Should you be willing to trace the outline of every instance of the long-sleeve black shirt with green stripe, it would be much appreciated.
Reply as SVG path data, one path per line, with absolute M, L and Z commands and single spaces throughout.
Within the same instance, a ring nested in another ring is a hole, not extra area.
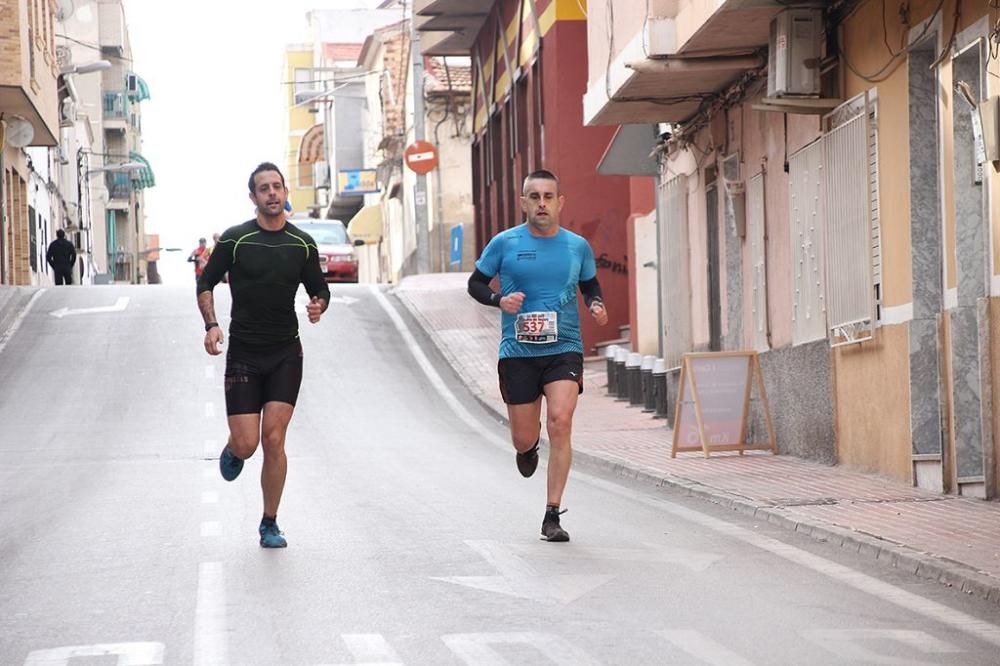
M 287 222 L 280 231 L 268 231 L 259 226 L 255 218 L 225 231 L 211 253 L 210 259 L 197 283 L 197 293 L 211 291 L 228 271 L 232 298 L 230 337 L 234 340 L 251 345 L 269 345 L 293 340 L 298 337 L 298 320 L 294 308 L 295 296 L 299 283 L 303 284 L 311 297 L 319 297 L 329 302 L 330 293 L 321 271 L 316 243 L 311 236 Z

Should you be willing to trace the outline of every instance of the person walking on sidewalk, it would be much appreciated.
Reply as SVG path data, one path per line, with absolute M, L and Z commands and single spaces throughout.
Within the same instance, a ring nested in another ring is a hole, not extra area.
M 55 286 L 68 285 L 73 284 L 73 270 L 77 257 L 76 250 L 72 242 L 66 239 L 66 235 L 63 229 L 56 230 L 57 238 L 49 244 L 46 254 L 46 261 L 53 268 Z
M 245 462 L 262 444 L 264 457 L 261 475 L 263 514 L 259 529 L 261 547 L 282 548 L 288 544 L 275 521 L 287 474 L 285 439 L 302 380 L 303 356 L 295 310 L 295 294 L 301 282 L 312 299 L 306 308 L 310 323 L 317 323 L 327 308 L 331 296 L 321 271 L 316 243 L 310 236 L 287 221 L 284 208 L 288 193 L 283 176 L 276 165 L 264 162 L 253 171 L 248 182 L 251 199 L 257 207 L 257 217 L 223 232 L 197 282 L 197 302 L 205 323 L 204 347 L 209 354 L 218 356 L 224 337 L 215 315 L 213 289 L 228 271 L 232 300 L 229 350 L 226 357 L 225 390 L 229 436 L 219 460 L 221 474 L 227 482 L 237 478 Z
M 570 535 L 560 526 L 560 506 L 572 462 L 571 436 L 572 420 L 579 394 L 583 391 L 583 348 L 577 304 L 577 288 L 582 292 L 586 306 L 599 326 L 609 321 L 597 276 L 593 250 L 584 238 L 559 226 L 559 215 L 565 201 L 555 175 L 545 169 L 528 174 L 523 183 L 521 205 L 527 222 L 497 234 L 485 247 L 468 282 L 468 292 L 477 302 L 502 309 L 498 370 L 500 390 L 507 407 L 518 471 L 525 477 L 532 476 L 538 465 L 542 397 L 546 402 L 547 416 L 546 429 L 550 446 L 547 485 L 547 502 L 541 530 L 546 541 L 567 542 Z M 493 292 L 489 282 L 499 274 L 501 293 Z

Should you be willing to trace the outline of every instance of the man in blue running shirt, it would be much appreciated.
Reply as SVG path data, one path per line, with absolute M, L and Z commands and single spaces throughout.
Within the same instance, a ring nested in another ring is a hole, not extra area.
M 523 184 L 521 204 L 527 222 L 497 234 L 485 247 L 468 282 L 468 293 L 478 302 L 501 309 L 502 340 L 500 344 L 498 370 L 501 393 L 507 406 L 518 471 L 527 478 L 537 469 L 542 397 L 546 402 L 547 417 L 546 428 L 550 447 L 547 483 L 547 502 L 541 530 L 544 540 L 564 543 L 570 537 L 560 524 L 560 505 L 572 462 L 571 437 L 572 419 L 583 384 L 583 347 L 577 303 L 577 288 L 582 292 L 586 306 L 599 326 L 609 321 L 602 297 L 592 250 L 585 238 L 559 226 L 559 215 L 565 201 L 555 175 L 545 169 L 528 174 Z M 493 292 L 489 282 L 499 274 L 501 293 Z

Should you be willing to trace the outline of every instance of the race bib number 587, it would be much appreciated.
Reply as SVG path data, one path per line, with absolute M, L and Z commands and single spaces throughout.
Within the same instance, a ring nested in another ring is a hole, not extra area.
M 515 323 L 516 341 L 524 343 L 538 344 L 555 342 L 558 338 L 557 317 L 557 312 L 548 311 L 546 312 L 530 312 L 518 314 Z

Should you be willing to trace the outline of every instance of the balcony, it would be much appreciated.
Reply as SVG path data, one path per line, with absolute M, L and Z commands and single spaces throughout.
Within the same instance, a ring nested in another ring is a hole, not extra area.
M 0 29 L 0 85 L 0 108 L 8 121 L 19 117 L 30 123 L 33 134 L 27 146 L 54 146 L 58 145 L 59 124 L 57 82 L 57 74 L 46 46 L 28 23 L 24 10 L 18 12 L 18 3 L 1 3 L 4 8 L 0 10 L 0 15 L 4 20 Z
M 110 172 L 105 174 L 106 184 L 109 197 L 107 208 L 112 209 L 128 209 L 130 197 L 133 191 L 133 188 L 130 175 L 127 173 Z
M 584 118 L 587 125 L 608 125 L 632 123 L 683 122 L 696 114 L 704 102 L 734 83 L 746 72 L 766 66 L 766 52 L 771 20 L 788 5 L 778 0 L 650 0 L 648 15 L 641 2 L 630 8 L 626 3 L 616 3 L 613 15 L 608 15 L 606 3 L 588 3 L 588 50 L 591 64 L 590 79 L 584 99 Z M 609 21 L 614 33 L 614 40 L 608 37 Z
M 497 0 L 414 0 L 414 10 L 417 29 L 421 34 L 421 51 L 426 55 L 451 56 L 468 56 L 482 27 L 485 23 Z
M 115 92 L 105 92 L 103 102 L 103 121 L 105 129 L 126 131 L 129 120 L 129 103 L 127 95 L 124 91 L 119 91 Z

